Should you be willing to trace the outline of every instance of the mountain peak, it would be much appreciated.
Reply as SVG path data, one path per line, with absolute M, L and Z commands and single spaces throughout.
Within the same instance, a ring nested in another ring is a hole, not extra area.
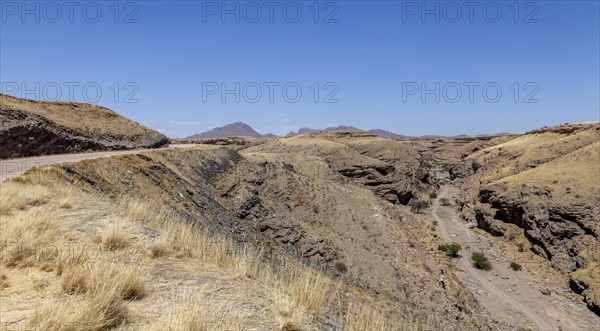
M 235 123 L 228 124 L 221 127 L 218 127 L 202 133 L 192 135 L 186 138 L 187 139 L 212 138 L 218 138 L 234 136 L 266 137 L 272 136 L 272 134 L 262 135 L 256 131 L 249 125 L 245 123 L 241 122 L 233 122 Z

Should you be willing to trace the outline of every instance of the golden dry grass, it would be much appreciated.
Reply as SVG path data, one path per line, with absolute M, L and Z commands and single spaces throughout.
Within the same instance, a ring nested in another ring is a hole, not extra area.
M 48 188 L 41 186 L 33 186 L 28 189 L 17 189 L 21 187 L 16 183 L 9 182 L 3 184 L 2 190 L 3 188 L 2 194 L 0 194 L 0 214 L 1 212 L 4 216 L 13 210 L 22 210 L 29 206 L 35 206 L 45 203 L 50 200 L 51 193 Z
M 54 330 L 58 331 L 75 330 L 107 330 L 126 322 L 129 316 L 129 310 L 125 304 L 121 299 L 116 287 L 108 287 L 100 289 L 102 290 L 89 295 L 83 300 L 78 300 L 78 298 L 70 297 L 63 300 L 58 304 L 36 311 L 32 317 L 28 321 L 27 327 L 42 330 Z
M 7 272 L 0 276 L 0 288 L 11 293 L 11 300 L 4 300 L 0 312 L 8 313 L 33 310 L 24 317 L 28 327 L 47 330 L 67 330 L 71 329 L 102 330 L 140 326 L 171 330 L 190 329 L 231 330 L 272 328 L 293 330 L 316 327 L 316 319 L 325 308 L 332 305 L 333 291 L 339 291 L 343 285 L 314 269 L 295 261 L 272 261 L 263 259 L 260 248 L 240 245 L 223 236 L 214 234 L 185 222 L 169 211 L 143 200 L 120 198 L 116 204 L 104 197 L 74 190 L 45 175 L 36 185 L 28 181 L 2 183 L 1 197 L 3 216 L 0 223 L 3 263 Z M 206 278 L 217 274 L 222 280 L 216 283 L 187 283 L 193 294 L 177 296 L 166 312 L 159 306 L 191 276 L 205 273 Z M 374 325 L 371 317 L 347 317 L 347 326 Z M 251 306 L 259 304 L 265 312 L 258 314 Z M 144 231 L 153 231 L 158 237 L 144 237 Z M 20 276 L 25 267 L 32 277 Z M 77 244 L 65 249 L 65 243 Z M 221 291 L 230 291 L 224 297 Z M 173 276 L 161 278 L 165 273 Z
M 389 325 L 385 317 L 381 312 L 366 304 L 353 304 L 355 303 L 349 305 L 348 312 L 344 321 L 344 330 L 388 330 L 392 329 L 392 325 Z
M 120 220 L 116 219 L 111 221 L 106 227 L 101 237 L 101 241 L 103 249 L 112 251 L 113 250 L 123 249 L 129 246 L 131 240 L 129 236 L 123 226 L 120 222 Z

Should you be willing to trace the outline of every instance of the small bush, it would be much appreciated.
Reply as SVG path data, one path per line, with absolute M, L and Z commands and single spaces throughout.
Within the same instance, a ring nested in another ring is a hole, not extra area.
M 62 209 L 71 209 L 73 207 L 72 204 L 69 199 L 63 199 L 60 203 L 59 207 Z
M 521 265 L 515 262 L 511 262 L 510 267 L 515 271 L 521 271 L 522 269 Z
M 442 206 L 450 206 L 452 205 L 449 199 L 445 198 L 443 198 L 439 201 L 441 201 Z
M 429 197 L 432 199 L 436 199 L 437 197 L 437 193 L 435 192 L 431 192 L 433 193 L 430 193 Z
M 118 225 L 112 225 L 107 229 L 103 235 L 101 240 L 103 249 L 111 251 L 121 249 L 128 247 L 130 243 L 130 239 L 125 232 L 123 228 Z
M 79 269 L 73 269 L 62 274 L 62 288 L 65 293 L 70 294 L 75 294 L 84 293 L 86 290 L 86 275 Z
M 153 243 L 149 248 L 149 252 L 152 258 L 156 258 L 166 256 L 170 254 L 170 249 L 166 244 L 162 243 Z
M 458 254 L 462 248 L 461 247 L 458 243 L 453 243 L 451 244 L 443 244 L 438 246 L 438 250 L 445 252 L 447 256 L 453 257 L 457 257 L 460 255 Z
M 338 272 L 343 274 L 347 272 L 348 270 L 347 266 L 342 262 L 336 262 L 335 264 L 335 268 Z
M 423 209 L 424 209 L 429 206 L 429 203 L 427 201 L 421 200 L 415 200 L 417 201 L 413 201 L 409 204 L 411 208 L 411 212 L 418 213 L 422 213 Z
M 490 270 L 492 269 L 492 265 L 482 252 L 474 252 L 472 255 L 472 260 L 474 264 L 475 267 L 482 270 Z
M 524 244 L 522 243 L 518 243 L 518 251 L 520 252 L 524 252 Z
M 0 273 L 0 290 L 5 289 L 3 288 L 8 287 L 7 276 L 2 273 L 1 275 Z

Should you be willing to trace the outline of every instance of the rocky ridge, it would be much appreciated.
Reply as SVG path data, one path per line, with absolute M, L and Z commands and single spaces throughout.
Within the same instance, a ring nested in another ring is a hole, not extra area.
M 90 104 L 73 102 L 49 102 L 15 98 L 5 95 L 0 95 L 0 159 L 52 154 L 71 153 L 86 151 L 115 150 L 143 148 L 154 148 L 166 145 L 170 141 L 165 136 L 151 129 L 147 128 L 121 116 L 106 108 Z

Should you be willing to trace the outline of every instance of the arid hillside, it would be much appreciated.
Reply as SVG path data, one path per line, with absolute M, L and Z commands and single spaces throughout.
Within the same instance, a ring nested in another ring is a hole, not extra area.
M 316 132 L 271 139 L 234 137 L 194 140 L 203 143 L 191 148 L 152 151 L 36 168 L 0 184 L 1 235 L 0 314 L 2 324 L 41 329 L 132 330 L 141 329 L 192 330 L 465 330 L 524 330 L 547 325 L 539 319 L 546 312 L 557 312 L 550 324 L 585 328 L 598 319 L 570 288 L 584 295 L 591 310 L 596 309 L 598 208 L 598 124 L 580 124 L 539 130 L 525 134 L 487 137 L 396 141 L 357 131 Z M 439 252 L 440 245 L 465 235 L 464 250 L 471 249 L 475 235 L 498 252 L 527 248 L 531 263 L 521 272 L 511 270 L 503 256 L 489 255 L 495 271 L 475 270 L 468 254 L 451 257 Z M 519 286 L 531 294 L 528 304 L 511 290 Z M 537 182 L 520 182 L 518 178 L 534 178 L 529 172 L 536 169 Z M 481 228 L 471 233 L 469 221 Z
M 329 133 L 323 136 L 296 137 L 239 150 L 215 146 L 202 146 L 185 150 L 164 150 L 53 166 L 31 171 L 2 185 L 3 288 L 1 292 L 3 322 L 22 323 L 31 327 L 62 330 L 74 324 L 86 329 L 218 329 L 269 329 L 380 330 L 398 328 L 491 329 L 496 327 L 452 274 L 444 262 L 422 252 L 428 250 L 418 236 L 427 217 L 398 209 L 402 195 L 418 195 L 429 187 L 420 175 L 418 155 L 402 144 L 388 149 L 386 140 L 343 133 Z M 72 256 L 59 249 L 38 251 L 37 247 L 64 247 L 74 243 L 85 250 Z M 383 179 L 404 174 L 411 177 L 396 186 Z
M 114 150 L 159 147 L 168 144 L 168 140 L 164 135 L 132 121 L 106 108 L 91 104 L 59 101 L 53 102 L 14 98 L 6 95 L 0 95 L 0 159 L 40 155 L 80 152 L 90 150 Z
M 465 157 L 451 170 L 451 174 L 461 181 L 464 194 L 461 201 L 463 218 L 477 222 L 478 226 L 495 235 L 513 239 L 523 235 L 531 245 L 531 250 L 549 260 L 552 266 L 569 277 L 572 290 L 583 295 L 588 305 L 596 314 L 600 314 L 600 257 L 599 252 L 600 218 L 600 123 L 580 123 L 539 129 L 489 147 L 477 150 Z

